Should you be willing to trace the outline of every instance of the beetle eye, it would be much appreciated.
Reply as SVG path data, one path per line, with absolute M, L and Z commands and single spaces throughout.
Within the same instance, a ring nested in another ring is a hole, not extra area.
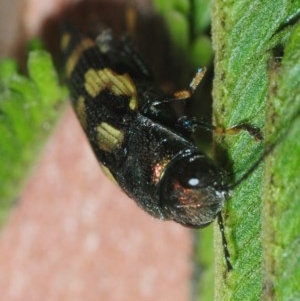
M 217 173 L 216 168 L 212 165 L 208 163 L 201 161 L 201 162 L 198 160 L 190 162 L 181 170 L 178 179 L 181 185 L 186 188 L 196 189 L 197 188 L 201 188 L 213 185 L 215 181 L 216 173 Z
M 188 156 L 179 158 L 167 167 L 160 184 L 160 204 L 165 218 L 174 220 L 182 224 L 197 227 L 202 227 L 212 222 L 221 209 L 226 197 L 224 190 L 224 184 L 226 180 L 226 175 L 221 169 L 214 165 L 213 161 L 201 154 L 195 154 L 193 153 Z
M 192 187 L 198 187 L 199 183 L 200 185 L 200 180 L 197 178 L 190 178 L 188 181 L 188 185 Z

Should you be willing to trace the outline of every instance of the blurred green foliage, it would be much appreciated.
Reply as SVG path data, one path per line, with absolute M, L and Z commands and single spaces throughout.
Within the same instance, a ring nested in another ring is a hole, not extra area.
M 41 147 L 48 137 L 49 133 L 58 117 L 64 98 L 66 98 L 66 90 L 59 85 L 58 78 L 49 53 L 42 50 L 33 50 L 29 52 L 27 65 L 28 69 L 28 76 L 23 75 L 18 72 L 18 66 L 15 60 L 11 59 L 3 59 L 0 63 L 0 167 L 0 224 L 4 221 L 11 208 L 13 203 L 17 198 L 25 178 L 33 164 Z

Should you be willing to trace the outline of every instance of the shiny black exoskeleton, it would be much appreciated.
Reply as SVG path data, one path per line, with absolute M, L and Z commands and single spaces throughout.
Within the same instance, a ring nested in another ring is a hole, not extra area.
M 168 102 L 178 99 L 188 98 L 191 89 L 172 95 L 167 95 L 162 92 L 154 81 L 150 71 L 133 47 L 125 39 L 117 39 L 108 31 L 104 31 L 95 41 L 91 39 L 72 32 L 66 32 L 62 39 L 62 49 L 65 59 L 66 76 L 71 93 L 74 108 L 85 131 L 95 153 L 104 170 L 137 204 L 154 217 L 164 220 L 172 220 L 186 226 L 195 227 L 203 227 L 211 223 L 220 212 L 228 194 L 226 173 L 219 167 L 205 154 L 196 147 L 190 136 L 192 129 L 188 119 L 183 123 L 181 118 L 176 115 Z

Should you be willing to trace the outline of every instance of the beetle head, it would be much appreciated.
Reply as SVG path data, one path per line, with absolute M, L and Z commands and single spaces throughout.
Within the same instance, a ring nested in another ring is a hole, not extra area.
M 167 166 L 161 181 L 160 192 L 160 205 L 166 219 L 170 219 L 186 226 L 197 228 L 204 227 L 212 222 L 220 211 L 228 195 L 225 183 L 227 179 L 225 172 L 214 164 L 213 161 L 203 154 L 196 154 L 191 153 L 179 156 Z

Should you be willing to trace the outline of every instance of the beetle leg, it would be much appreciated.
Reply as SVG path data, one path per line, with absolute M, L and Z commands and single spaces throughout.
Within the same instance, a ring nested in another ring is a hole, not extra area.
M 227 272 L 230 272 L 233 268 L 230 259 L 230 254 L 228 249 L 227 238 L 226 240 L 224 225 L 222 216 L 221 212 L 219 212 L 217 217 L 218 219 L 218 223 L 221 234 L 223 249 L 225 260 L 227 268 Z
M 206 72 L 206 67 L 202 67 L 198 69 L 189 86 L 189 88 L 178 91 L 173 94 L 174 98 L 174 100 L 184 100 L 191 97 L 195 91 L 199 84 L 203 78 Z
M 241 131 L 245 131 L 257 141 L 259 141 L 263 140 L 263 135 L 259 128 L 255 127 L 248 123 L 242 123 L 238 125 L 226 129 L 222 127 L 213 125 L 208 122 L 209 121 L 202 120 L 198 120 L 194 117 L 190 118 L 186 117 L 188 116 L 184 116 L 179 118 L 176 125 L 177 127 L 186 131 L 190 133 L 195 133 L 198 129 L 202 129 L 213 132 L 216 134 L 225 135 L 223 134 L 228 134 L 232 135 L 240 133 Z
M 235 126 L 225 129 L 221 127 L 214 126 L 214 132 L 217 134 L 230 134 L 232 135 L 240 133 L 242 131 L 246 131 L 252 137 L 257 141 L 262 141 L 263 139 L 263 135 L 260 129 L 248 123 L 242 123 Z
M 168 103 L 180 100 L 185 100 L 191 97 L 195 91 L 204 76 L 206 72 L 206 67 L 202 67 L 197 70 L 197 71 L 195 75 L 190 83 L 189 87 L 187 89 L 179 90 L 169 96 L 171 97 L 165 98 L 166 97 L 157 99 L 152 102 L 151 101 L 151 106 L 158 106 L 162 104 Z
M 210 131 L 214 131 L 215 127 L 209 122 L 203 119 L 199 120 L 194 117 L 181 116 L 177 121 L 176 126 L 176 127 L 185 131 L 186 132 L 191 133 L 191 134 L 196 132 L 198 129 L 202 129 L 212 132 Z

